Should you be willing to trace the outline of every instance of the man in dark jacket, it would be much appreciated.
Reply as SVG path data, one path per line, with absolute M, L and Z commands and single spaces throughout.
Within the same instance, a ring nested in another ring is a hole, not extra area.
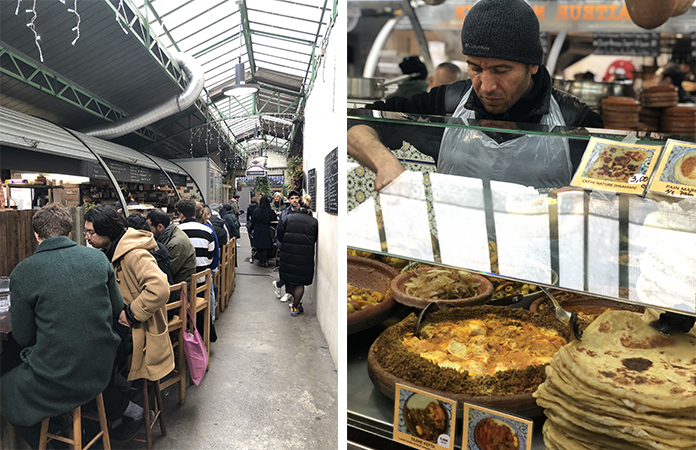
M 467 59 L 470 79 L 439 87 L 411 99 L 395 98 L 374 104 L 373 108 L 428 115 L 452 115 L 457 118 L 537 124 L 549 126 L 603 127 L 602 118 L 570 94 L 553 89 L 548 71 L 541 65 L 543 53 L 539 37 L 539 22 L 532 8 L 522 0 L 481 0 L 467 13 L 462 29 L 462 47 Z M 378 128 L 359 125 L 348 130 L 348 151 L 361 163 L 376 173 L 375 188 L 380 190 L 405 170 L 384 144 L 397 149 L 404 139 L 436 160 L 438 172 L 484 179 L 506 181 L 538 187 L 560 187 L 568 184 L 582 157 L 585 145 L 570 147 L 566 139 L 548 139 L 536 136 L 505 133 L 502 137 L 467 128 L 453 128 L 443 132 L 441 128 L 415 127 L 420 135 L 408 136 L 402 128 L 391 136 L 396 142 Z M 441 143 L 435 149 L 431 142 Z
M 189 282 L 191 277 L 196 271 L 196 251 L 191 241 L 187 235 L 173 223 L 165 212 L 159 209 L 155 209 L 150 212 L 147 218 L 152 232 L 157 242 L 165 245 L 170 255 L 170 263 L 173 273 L 174 283 Z
M 12 335 L 23 349 L 21 355 L 23 362 L 0 378 L 0 390 L 1 412 L 18 430 L 32 448 L 38 448 L 40 422 L 45 418 L 57 416 L 89 402 L 102 392 L 109 382 L 120 339 L 113 326 L 123 308 L 123 299 L 118 288 L 114 271 L 106 257 L 99 251 L 78 245 L 69 238 L 73 223 L 69 212 L 59 205 L 49 204 L 40 209 L 33 217 L 32 226 L 39 245 L 35 253 L 17 265 L 11 274 L 10 285 L 12 299 Z
M 170 285 L 174 284 L 173 272 L 171 266 L 171 259 L 170 254 L 165 245 L 160 242 L 156 242 L 158 248 L 150 252 L 155 259 L 160 270 L 167 275 L 167 280 Z M 130 228 L 151 232 L 151 228 L 145 217 L 138 213 L 134 213 L 129 215 L 126 220 Z M 174 300 L 170 294 L 170 301 L 174 301 Z

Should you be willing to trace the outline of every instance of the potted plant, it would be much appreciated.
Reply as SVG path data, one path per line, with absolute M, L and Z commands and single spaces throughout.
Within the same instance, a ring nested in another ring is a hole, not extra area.
M 270 182 L 267 177 L 263 176 L 264 177 L 259 177 L 255 178 L 254 183 L 254 188 L 255 192 L 262 194 L 268 195 L 272 195 L 272 191 L 271 189 Z

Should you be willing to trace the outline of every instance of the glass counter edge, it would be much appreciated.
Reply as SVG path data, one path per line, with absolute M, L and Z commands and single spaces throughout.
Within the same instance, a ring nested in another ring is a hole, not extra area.
M 613 140 L 620 142 L 626 141 L 642 145 L 656 145 L 663 146 L 670 139 L 696 143 L 696 135 L 684 135 L 668 134 L 651 131 L 633 131 L 585 127 L 549 126 L 534 124 L 499 121 L 518 128 L 499 128 L 477 125 L 485 121 L 456 118 L 449 116 L 440 116 L 365 109 L 348 109 L 347 120 L 352 121 L 359 121 L 405 125 L 474 129 L 488 132 L 518 134 L 538 135 L 554 137 L 561 137 L 588 141 L 594 137 Z M 353 125 L 349 123 L 349 127 Z

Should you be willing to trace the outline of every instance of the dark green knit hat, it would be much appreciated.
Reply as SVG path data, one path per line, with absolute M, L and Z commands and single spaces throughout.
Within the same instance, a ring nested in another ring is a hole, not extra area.
M 531 6 L 522 0 L 481 0 L 474 5 L 466 15 L 462 29 L 462 51 L 463 55 L 499 59 L 537 65 L 542 65 L 543 51 L 540 40 L 540 31 L 539 22 Z

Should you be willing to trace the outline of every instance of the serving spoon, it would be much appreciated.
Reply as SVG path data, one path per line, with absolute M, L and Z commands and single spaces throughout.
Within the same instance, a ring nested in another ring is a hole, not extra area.
M 547 289 L 542 286 L 538 287 L 550 298 L 554 305 L 555 309 L 555 316 L 557 320 L 565 324 L 567 324 L 570 322 L 571 314 L 560 306 L 559 302 L 551 295 Z
M 430 307 L 434 305 L 439 307 L 436 302 L 432 302 L 427 305 L 420 313 L 417 320 L 414 333 L 415 337 L 420 338 L 420 326 L 421 322 L 424 317 L 426 312 Z

